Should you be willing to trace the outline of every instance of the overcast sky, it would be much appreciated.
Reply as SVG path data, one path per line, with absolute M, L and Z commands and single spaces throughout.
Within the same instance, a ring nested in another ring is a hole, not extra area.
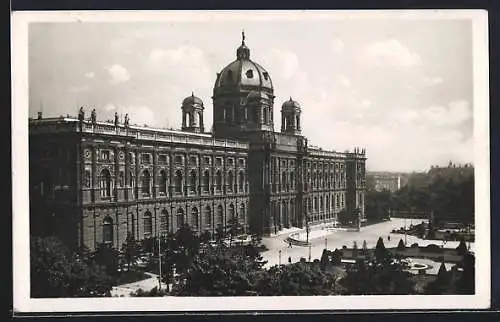
M 193 92 L 205 102 L 205 126 L 209 130 L 212 123 L 212 92 L 217 72 L 236 58 L 236 50 L 241 42 L 241 29 L 245 30 L 247 44 L 251 51 L 251 59 L 260 64 L 268 71 L 273 81 L 276 98 L 274 108 L 275 130 L 279 130 L 281 104 L 291 96 L 301 104 L 303 132 L 311 144 L 340 151 L 364 146 L 367 151 L 367 167 L 369 171 L 423 171 L 436 164 L 446 165 L 449 160 L 459 163 L 473 162 L 472 103 L 472 23 L 468 20 L 405 20 L 274 21 L 242 21 L 98 23 L 41 23 L 31 25 L 29 39 L 29 60 L 30 116 L 43 108 L 44 116 L 76 115 L 79 106 L 84 106 L 88 112 L 95 106 L 99 120 L 112 119 L 116 111 L 121 115 L 128 113 L 132 123 L 157 127 L 181 128 L 181 101 Z

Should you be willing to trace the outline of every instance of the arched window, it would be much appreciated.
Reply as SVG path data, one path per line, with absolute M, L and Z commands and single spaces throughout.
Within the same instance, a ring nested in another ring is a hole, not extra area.
M 198 112 L 198 125 L 201 127 L 203 127 L 203 116 L 202 112 Z
M 103 221 L 102 232 L 103 242 L 107 244 L 112 244 L 113 242 L 113 220 L 108 215 Z
M 178 229 L 183 226 L 184 226 L 185 221 L 184 218 L 184 210 L 182 208 L 178 208 L 176 217 L 177 225 L 177 229 Z
M 148 211 L 150 210 L 147 210 L 144 215 L 144 219 L 143 217 L 144 223 L 144 235 L 147 236 L 151 236 L 153 231 L 151 230 L 153 229 L 152 218 L 151 212 Z
M 300 117 L 298 114 L 296 117 L 296 127 L 299 131 L 300 129 Z
M 253 109 L 253 122 L 255 123 L 259 123 L 259 110 L 257 106 L 256 105 Z
M 135 177 L 132 171 L 129 172 L 128 183 L 129 187 L 132 188 L 131 191 L 131 196 L 133 199 L 135 192 L 135 186 L 136 186 L 135 182 Z
M 192 192 L 196 192 L 196 186 L 197 177 L 196 173 L 193 169 L 190 173 L 189 183 L 190 187 L 190 191 Z
M 244 173 L 245 172 L 241 171 L 239 173 L 239 190 L 240 192 L 244 192 Z
M 212 214 L 210 206 L 206 206 L 205 209 L 205 214 L 204 212 L 205 220 L 205 225 L 209 227 L 212 225 Z
M 245 210 L 246 212 L 245 205 L 246 204 L 242 203 L 240 205 L 240 211 L 239 215 L 240 221 L 244 223 L 245 221 L 246 215 Z
M 168 231 L 169 223 L 168 212 L 165 208 L 164 210 L 162 210 L 160 218 L 160 228 L 161 232 L 166 232 Z
M 317 175 L 316 171 L 314 171 L 313 176 L 313 182 L 312 184 L 315 189 L 317 186 Z
M 291 189 L 294 190 L 295 190 L 295 176 L 294 172 L 291 172 L 290 175 L 290 181 Z
M 167 191 L 167 176 L 165 171 L 163 170 L 161 170 L 159 176 L 159 192 L 165 194 Z
M 336 208 L 340 208 L 340 203 L 339 196 L 337 193 L 335 200 L 336 198 Z
M 191 211 L 191 226 L 194 231 L 197 231 L 199 228 L 199 220 L 198 209 L 195 207 L 193 207 Z
M 203 191 L 207 192 L 209 191 L 210 179 L 210 175 L 208 170 L 204 172 L 203 179 Z
M 192 124 L 192 114 L 190 112 L 186 112 L 186 124 L 189 128 Z
M 216 217 L 216 225 L 221 228 L 224 223 L 223 212 L 223 208 L 220 204 L 217 208 Z
M 221 170 L 217 171 L 216 176 L 216 189 L 219 191 L 223 190 L 222 189 L 222 176 L 220 171 Z
M 111 181 L 111 176 L 109 170 L 105 169 L 101 171 L 100 180 L 100 185 L 101 197 L 111 197 L 111 188 L 112 190 Z
M 264 124 L 267 124 L 269 120 L 268 119 L 268 108 L 266 107 L 264 107 L 263 110 Z
M 228 174 L 228 181 L 227 185 L 228 187 L 228 191 L 232 192 L 233 191 L 234 183 L 233 175 L 232 171 L 229 171 Z
M 91 175 L 90 171 L 86 170 L 85 172 L 84 181 L 84 186 L 86 187 L 90 187 L 91 185 Z
M 150 171 L 144 170 L 142 176 L 142 180 L 141 193 L 149 195 L 151 192 L 151 178 L 149 172 Z
M 233 204 L 232 203 L 229 205 L 228 214 L 228 221 L 232 220 L 231 221 L 235 219 L 235 208 Z
M 182 180 L 183 178 L 181 170 L 177 170 L 175 173 L 175 191 L 178 193 L 182 193 Z
M 323 211 L 323 198 L 321 195 L 319 205 L 319 211 Z
M 280 190 L 285 190 L 286 188 L 287 183 L 287 179 L 286 172 L 282 172 L 282 189 Z
M 330 199 L 328 195 L 326 197 L 326 207 L 325 207 L 328 212 L 330 209 Z
M 314 211 L 317 211 L 318 209 L 318 198 L 316 197 L 314 197 Z
M 124 185 L 124 173 L 125 172 L 121 171 L 119 173 L 118 181 L 118 185 L 121 187 L 125 186 Z

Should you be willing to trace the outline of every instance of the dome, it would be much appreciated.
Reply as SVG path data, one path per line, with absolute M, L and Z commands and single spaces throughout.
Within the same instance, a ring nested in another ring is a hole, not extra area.
M 203 101 L 199 98 L 193 95 L 195 94 L 193 92 L 192 95 L 185 98 L 182 103 L 183 106 L 194 105 L 198 105 L 201 107 L 203 107 Z
M 296 101 L 295 101 L 290 97 L 291 98 L 287 101 L 283 103 L 282 108 L 283 110 L 298 109 L 300 110 L 300 104 Z
M 265 90 L 271 92 L 273 91 L 273 87 L 271 79 L 268 72 L 259 64 L 250 60 L 250 49 L 245 44 L 244 33 L 241 46 L 237 50 L 237 59 L 229 64 L 218 73 L 214 88 L 214 92 L 223 91 L 226 89 L 234 91 L 234 89 L 243 87 L 249 89 Z
M 252 91 L 247 95 L 247 99 L 248 101 L 252 100 L 265 99 L 269 99 L 269 97 L 266 93 L 258 91 Z

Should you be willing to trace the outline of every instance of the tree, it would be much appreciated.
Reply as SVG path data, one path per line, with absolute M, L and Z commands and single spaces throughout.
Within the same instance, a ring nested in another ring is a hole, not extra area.
M 341 264 L 342 255 L 343 255 L 341 250 L 335 249 L 332 254 L 332 265 L 336 266 L 340 266 Z
M 367 248 L 367 244 L 366 240 L 363 240 L 362 249 L 362 254 L 366 256 L 368 253 Z
M 456 291 L 459 294 L 475 294 L 475 256 L 470 253 L 466 253 L 460 265 L 463 269 L 462 273 L 455 283 Z
M 352 256 L 355 257 L 359 256 L 358 255 L 358 248 L 356 240 L 355 242 L 354 240 L 353 245 Z
M 136 258 L 138 251 L 138 245 L 136 241 L 134 235 L 129 232 L 128 231 L 125 243 L 122 246 L 122 251 L 125 256 L 125 261 L 126 259 L 128 269 L 130 269 L 130 265 L 132 261 Z
M 330 264 L 330 251 L 329 251 L 326 249 L 324 249 L 322 253 L 322 255 L 320 261 L 321 268 L 324 269 Z
M 189 270 L 183 272 L 179 281 L 174 287 L 172 291 L 174 295 L 187 296 L 239 296 L 243 295 L 248 291 L 252 290 L 252 286 L 249 274 L 253 271 L 249 263 L 238 258 L 230 256 L 228 252 L 221 252 L 211 249 L 204 253 L 200 254 L 194 258 Z
M 102 266 L 108 275 L 112 276 L 116 276 L 118 272 L 118 251 L 111 247 L 105 244 L 100 244 L 92 255 L 92 260 L 98 265 Z
M 93 264 L 85 254 L 76 255 L 71 253 L 57 238 L 53 237 L 42 238 L 38 237 L 31 237 L 30 250 L 31 286 L 31 296 L 38 298 L 42 297 L 46 298 L 53 297 L 71 297 L 110 296 L 110 292 L 112 287 L 112 279 L 99 267 Z
M 467 252 L 467 247 L 464 239 L 462 238 L 461 237 L 459 245 L 457 246 L 456 250 L 459 256 L 460 255 L 465 255 Z
M 379 237 L 379 238 L 376 245 L 375 251 L 375 255 L 376 259 L 380 261 L 386 257 L 388 253 L 385 247 L 382 237 Z
M 403 239 L 400 239 L 399 244 L 398 242 L 397 250 L 400 251 L 404 251 L 406 248 L 405 243 L 404 245 Z
M 414 283 L 412 280 L 412 274 L 404 270 L 403 264 L 396 258 L 391 257 L 388 252 L 384 252 L 384 257 L 367 262 L 359 260 L 355 266 L 347 269 L 345 277 L 340 280 L 340 284 L 344 287 L 343 294 L 350 295 L 401 295 L 414 293 Z
M 320 264 L 314 263 L 301 262 L 281 267 L 275 266 L 258 274 L 255 283 L 255 290 L 259 295 L 266 296 L 275 296 L 279 295 L 286 296 L 301 296 L 324 295 L 329 295 L 340 294 L 336 284 L 338 277 L 338 273 L 320 269 Z

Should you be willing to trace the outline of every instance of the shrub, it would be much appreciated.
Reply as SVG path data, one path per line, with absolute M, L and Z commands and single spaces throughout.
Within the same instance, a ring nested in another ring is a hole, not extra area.
M 404 251 L 406 247 L 402 239 L 401 238 L 398 244 L 397 249 L 400 251 Z
M 467 251 L 467 249 L 464 239 L 461 239 L 461 240 L 457 248 L 456 249 L 458 254 L 460 255 L 464 255 Z
M 418 243 L 413 243 L 411 246 L 411 248 L 418 248 L 419 247 Z

